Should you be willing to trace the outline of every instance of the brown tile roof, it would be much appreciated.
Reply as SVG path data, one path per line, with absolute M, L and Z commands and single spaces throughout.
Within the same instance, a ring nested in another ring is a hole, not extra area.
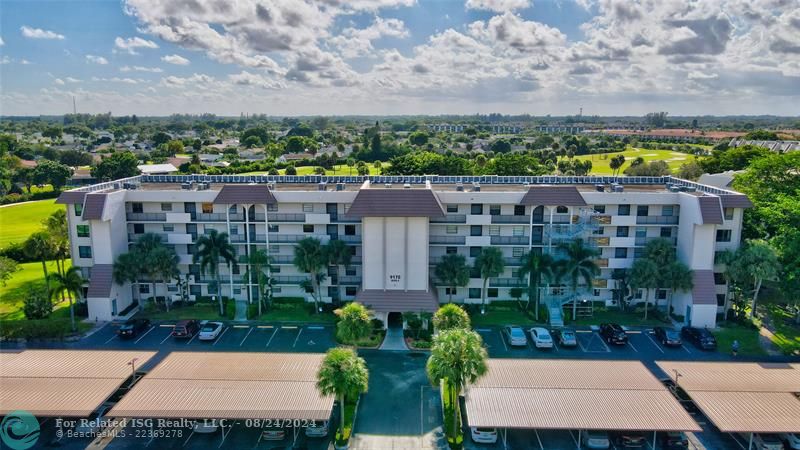
M 755 206 L 746 195 L 736 194 L 732 194 L 730 195 L 720 195 L 721 203 L 723 208 L 751 208 Z
M 587 204 L 575 186 L 546 186 L 531 186 L 528 191 L 521 200 L 520 204 L 525 205 L 567 206 L 586 206 Z
M 374 217 L 443 217 L 445 214 L 434 192 L 430 189 L 417 188 L 405 189 L 366 188 L 359 190 L 346 215 L 351 218 Z
M 699 205 L 703 224 L 723 224 L 723 217 L 721 203 L 719 197 L 711 196 L 703 196 L 698 198 Z
M 439 306 L 438 300 L 432 291 L 427 291 L 413 290 L 408 291 L 396 290 L 362 290 L 357 293 L 356 299 L 373 311 L 380 312 L 406 312 L 410 311 L 417 312 L 435 312 Z
M 218 204 L 274 204 L 278 202 L 270 191 L 267 185 L 261 184 L 246 184 L 244 185 L 224 185 L 215 199 L 213 203 Z
M 65 191 L 60 194 L 55 203 L 60 204 L 83 204 L 84 200 L 86 196 L 87 192 L 83 191 Z
M 85 196 L 82 219 L 87 220 L 102 220 L 106 197 L 106 193 L 90 193 Z
M 716 292 L 716 286 L 714 278 L 713 270 L 694 270 L 693 275 L 693 288 L 692 290 L 693 304 L 712 305 L 717 305 Z
M 111 293 L 111 289 L 113 282 L 113 264 L 95 264 L 91 269 L 87 298 L 108 298 Z

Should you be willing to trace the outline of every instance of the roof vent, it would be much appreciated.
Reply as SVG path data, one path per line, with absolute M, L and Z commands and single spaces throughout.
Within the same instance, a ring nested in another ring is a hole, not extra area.
M 193 182 L 185 182 L 181 184 L 181 189 L 184 190 L 192 190 L 193 188 Z
M 196 189 L 199 190 L 208 190 L 210 187 L 210 183 L 206 182 L 198 182 L 196 186 L 197 186 Z
M 275 184 L 274 182 L 270 182 L 269 184 L 268 182 L 268 186 L 267 184 L 269 190 L 274 190 L 275 188 Z
M 613 192 L 623 192 L 624 190 L 624 186 L 619 184 L 618 184 L 614 186 L 613 187 Z
M 681 191 L 681 190 L 680 186 L 672 185 L 667 189 L 671 192 L 676 193 Z
M 344 191 L 345 189 L 345 184 L 343 183 L 336 183 L 336 190 L 339 191 Z
M 136 183 L 123 183 L 123 189 L 130 190 L 134 190 L 138 189 L 138 184 Z
M 605 186 L 602 184 L 596 184 L 595 187 L 597 192 L 604 192 L 605 190 Z
M 480 192 L 481 188 L 479 184 L 477 183 L 473 183 L 473 189 L 472 187 L 473 192 Z

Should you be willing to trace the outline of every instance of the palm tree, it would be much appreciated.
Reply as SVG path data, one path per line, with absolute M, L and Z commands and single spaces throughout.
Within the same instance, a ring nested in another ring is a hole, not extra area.
M 749 314 L 751 320 L 754 316 L 758 297 L 763 281 L 777 280 L 781 267 L 774 249 L 766 242 L 762 240 L 751 240 L 736 252 L 737 256 L 730 269 L 733 273 L 734 278 L 740 286 L 752 285 L 752 299 L 751 308 Z
M 262 305 L 265 298 L 271 290 L 272 285 L 275 281 L 263 271 L 266 270 L 271 271 L 271 259 L 265 250 L 257 249 L 252 252 L 248 257 L 248 270 L 246 274 L 246 279 L 248 280 L 248 284 L 254 281 L 258 286 L 258 315 L 262 316 Z M 248 294 L 250 289 L 248 285 Z
M 481 297 L 482 297 L 481 308 L 481 314 L 485 314 L 485 303 L 488 280 L 498 276 L 504 271 L 505 264 L 501 250 L 495 247 L 487 247 L 482 249 L 480 253 L 475 260 L 475 266 L 480 272 L 483 281 Z
M 308 237 L 299 241 L 295 247 L 294 265 L 301 271 L 310 275 L 310 283 L 312 296 L 315 304 L 315 311 L 318 311 L 318 304 L 319 284 L 323 281 L 325 276 L 322 270 L 325 266 L 327 261 L 326 253 L 320 241 L 315 238 Z
M 649 297 L 650 289 L 654 289 L 659 287 L 659 279 L 661 275 L 659 267 L 655 262 L 648 258 L 642 258 L 635 260 L 631 269 L 630 284 L 634 289 L 645 289 L 644 320 L 647 320 L 648 313 Z
M 664 272 L 666 284 L 664 285 L 671 290 L 667 306 L 667 315 L 671 314 L 673 296 L 676 291 L 689 291 L 694 287 L 693 282 L 693 271 L 686 265 L 679 261 L 673 261 Z
M 42 222 L 50 236 L 53 247 L 53 255 L 56 259 L 57 269 L 63 276 L 65 269 L 65 261 L 69 256 L 69 235 L 65 209 L 58 209 L 45 219 Z
M 469 316 L 464 309 L 460 306 L 452 303 L 448 303 L 440 307 L 433 316 L 432 320 L 434 325 L 434 330 L 438 333 L 450 329 L 458 328 L 465 329 L 470 329 L 471 327 Z
M 370 312 L 361 304 L 356 302 L 352 302 L 334 312 L 339 318 L 336 328 L 336 335 L 340 342 L 349 343 L 356 347 L 358 342 L 370 335 L 371 331 Z
M 555 261 L 551 255 L 531 251 L 521 256 L 522 265 L 519 270 L 519 278 L 528 277 L 528 305 L 531 299 L 535 299 L 535 315 L 537 321 L 539 317 L 539 312 L 540 294 L 539 289 L 543 279 L 553 280 L 556 267 Z
M 160 235 L 153 233 L 145 233 L 139 237 L 134 247 L 133 251 L 138 262 L 138 269 L 140 274 L 145 274 L 150 281 L 152 286 L 151 294 L 154 302 L 157 300 L 156 281 L 161 274 L 158 265 L 160 263 L 159 258 L 163 258 L 158 254 L 163 254 L 163 249 L 167 249 Z
M 135 287 L 138 283 L 139 277 L 142 272 L 141 265 L 142 262 L 137 251 L 133 250 L 119 255 L 113 264 L 112 273 L 112 278 L 117 284 L 122 285 L 128 282 L 132 283 Z M 139 306 L 142 307 L 141 296 L 139 296 Z
M 674 261 L 676 260 L 675 249 L 670 241 L 665 238 L 658 238 L 647 243 L 644 250 L 644 256 L 654 262 L 660 267 L 664 268 Z
M 457 442 L 460 435 L 459 416 L 460 409 L 459 396 L 464 387 L 469 383 L 473 383 L 487 372 L 487 362 L 488 355 L 481 338 L 476 332 L 465 329 L 452 329 L 442 331 L 435 336 L 431 350 L 431 354 L 426 365 L 426 369 L 430 382 L 435 385 L 443 385 L 450 404 L 453 409 L 452 426 L 447 428 L 456 435 L 449 437 Z
M 171 300 L 166 286 L 169 281 L 181 275 L 178 268 L 179 258 L 176 252 L 171 248 L 165 246 L 161 246 L 154 249 L 148 256 L 148 261 L 153 267 L 154 271 L 162 282 L 164 286 L 165 298 L 165 305 L 168 312 L 170 308 Z
M 329 241 L 327 245 L 324 246 L 324 251 L 327 262 L 327 264 L 332 265 L 337 267 L 337 274 L 339 266 L 343 266 L 346 272 L 351 263 L 353 253 L 351 247 L 347 245 L 344 241 L 337 239 Z
M 560 244 L 558 247 L 565 251 L 567 258 L 558 262 L 557 279 L 559 283 L 564 277 L 569 280 L 571 290 L 574 296 L 573 301 L 573 312 L 572 317 L 574 321 L 577 313 L 577 297 L 579 281 L 583 280 L 586 285 L 591 285 L 593 278 L 600 274 L 600 269 L 597 265 L 594 260 L 600 253 L 595 250 L 585 245 L 583 239 L 578 238 L 568 244 Z
M 445 254 L 442 258 L 440 262 L 435 265 L 434 270 L 435 278 L 448 287 L 448 301 L 452 303 L 452 293 L 458 287 L 462 287 L 467 285 L 469 281 L 469 268 L 466 263 L 466 259 L 463 255 L 455 254 Z
M 48 299 L 52 298 L 46 262 L 53 256 L 54 250 L 51 237 L 49 233 L 45 231 L 38 231 L 30 235 L 23 245 L 24 253 L 31 259 L 41 261 L 46 287 Z
M 219 264 L 224 260 L 230 266 L 235 265 L 235 250 L 228 240 L 228 233 L 224 232 L 220 233 L 216 230 L 212 229 L 209 233 L 199 237 L 196 242 L 196 252 L 193 256 L 193 263 L 200 264 L 200 269 L 203 274 L 208 273 L 215 278 L 216 284 L 216 288 L 221 316 L 224 316 L 224 310 L 221 292 L 221 282 L 219 274 Z
M 328 350 L 317 374 L 317 381 L 316 386 L 321 395 L 333 395 L 338 399 L 340 407 L 340 422 L 337 434 L 337 444 L 342 444 L 344 440 L 345 412 L 345 401 L 352 401 L 362 393 L 368 392 L 369 373 L 365 361 L 356 355 L 353 349 L 338 347 Z
M 71 267 L 63 274 L 57 273 L 50 275 L 57 285 L 51 295 L 54 296 L 66 294 L 69 299 L 69 304 L 71 327 L 72 331 L 76 331 L 73 298 L 82 301 L 82 291 L 84 281 L 79 267 Z

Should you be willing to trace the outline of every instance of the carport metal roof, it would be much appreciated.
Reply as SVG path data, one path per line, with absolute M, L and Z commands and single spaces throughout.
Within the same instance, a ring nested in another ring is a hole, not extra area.
M 700 431 L 701 429 L 665 387 L 639 361 L 537 360 L 503 359 L 489 359 L 487 374 L 466 390 L 466 411 L 469 425 L 477 427 L 508 428 L 614 430 L 679 431 Z
M 129 364 L 135 357 L 135 366 L 140 367 L 156 354 L 156 352 L 140 351 L 49 350 L 26 350 L 20 353 L 0 353 L 0 416 L 16 410 L 25 410 L 37 416 L 78 417 L 86 417 L 110 397 L 131 374 L 133 370 Z
M 699 408 L 720 430 L 725 432 L 766 433 L 800 432 L 800 399 L 796 396 L 800 391 L 800 364 L 780 363 L 695 362 L 663 362 L 656 362 L 660 368 L 688 394 Z
M 288 419 L 329 420 L 334 400 L 332 396 L 321 396 L 316 388 L 317 372 L 323 359 L 324 354 L 265 353 L 178 352 L 173 352 L 149 373 L 109 412 L 109 416 L 129 418 L 244 419 Z

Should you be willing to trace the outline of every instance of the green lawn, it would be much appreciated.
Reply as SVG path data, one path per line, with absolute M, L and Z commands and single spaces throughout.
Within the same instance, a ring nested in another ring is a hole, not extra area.
M 351 169 L 345 165 L 336 165 L 334 170 L 326 170 L 326 175 L 337 175 L 341 176 L 348 175 L 358 175 L 355 167 Z M 302 166 L 300 167 L 296 167 L 297 175 L 313 175 L 316 166 Z M 371 175 L 380 175 L 380 170 L 376 168 L 370 163 L 367 164 Z M 265 171 L 259 171 L 257 172 L 252 172 L 242 173 L 239 175 L 265 175 L 269 173 Z M 278 174 L 285 175 L 285 169 L 280 169 Z M 390 163 L 383 163 L 383 167 L 388 167 Z
M 6 206 L 0 208 L 0 248 L 1 248 L 11 243 L 24 241 L 30 234 L 42 228 L 42 221 L 58 209 L 64 206 L 54 204 L 55 199 L 50 199 L 33 202 Z
M 38 285 L 44 286 L 44 281 L 41 263 L 26 263 L 19 265 L 20 270 L 14 274 L 4 287 L 0 285 L 0 320 L 16 320 L 25 318 L 22 309 L 24 299 L 30 287 Z M 63 315 L 69 316 L 68 308 L 69 302 L 65 301 L 55 305 L 55 311 L 51 317 L 63 317 Z M 48 264 L 48 270 L 52 272 L 56 272 L 56 266 L 54 261 Z M 71 262 L 67 261 L 67 268 Z
M 152 309 L 147 308 L 136 316 L 141 317 L 148 318 L 152 320 L 162 320 L 169 321 L 189 319 L 206 320 L 215 320 L 226 319 L 219 315 L 219 306 L 217 302 L 197 302 L 192 305 L 173 308 L 169 312 Z
M 591 317 L 580 317 L 577 321 L 569 323 L 576 325 L 598 325 L 602 323 L 617 323 L 624 326 L 664 326 L 665 323 L 649 314 L 648 319 L 644 320 L 644 314 L 642 309 L 632 312 L 623 312 L 616 309 L 596 309 Z
M 270 322 L 296 322 L 319 323 L 331 323 L 335 322 L 336 318 L 334 314 L 323 312 L 314 314 L 310 308 L 302 306 L 291 308 L 284 308 L 280 309 L 273 307 L 255 320 Z
M 491 304 L 487 305 L 485 314 L 480 314 L 479 311 L 470 315 L 471 322 L 474 327 L 499 326 L 509 325 L 532 326 L 538 323 L 520 310 L 515 302 L 504 302 L 508 304 Z
M 787 311 L 775 305 L 768 305 L 768 311 L 775 330 L 772 341 L 780 350 L 786 354 L 800 354 L 800 326 L 793 322 L 794 317 Z
M 730 353 L 732 349 L 733 340 L 738 340 L 740 345 L 739 354 L 750 356 L 764 356 L 766 353 L 759 341 L 759 331 L 753 328 L 732 324 L 727 326 L 721 327 L 716 331 L 713 332 L 717 340 L 718 350 L 723 353 Z
M 634 148 L 628 148 L 627 151 L 576 156 L 577 159 L 593 161 L 591 175 L 612 175 L 612 171 L 609 165 L 611 158 L 621 153 L 626 159 L 626 163 L 619 172 L 621 174 L 630 164 L 636 157 L 641 157 L 648 162 L 659 160 L 666 161 L 668 165 L 673 171 L 679 168 L 683 163 L 691 161 L 696 157 L 685 153 L 675 152 L 668 150 L 654 150 Z

